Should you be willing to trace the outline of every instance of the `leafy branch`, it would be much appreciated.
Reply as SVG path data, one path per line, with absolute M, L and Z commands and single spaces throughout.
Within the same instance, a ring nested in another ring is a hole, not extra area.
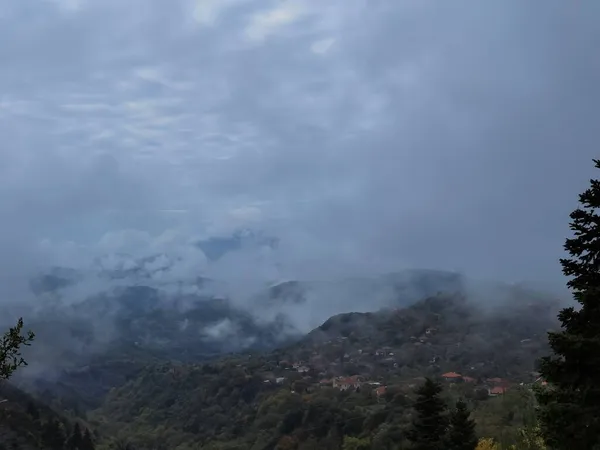
M 9 379 L 12 375 L 19 367 L 26 366 L 27 362 L 23 358 L 21 352 L 22 346 L 29 346 L 35 337 L 34 332 L 28 331 L 25 336 L 22 334 L 23 328 L 23 319 L 19 318 L 16 326 L 12 327 L 4 334 L 0 340 L 0 380 L 4 380 Z

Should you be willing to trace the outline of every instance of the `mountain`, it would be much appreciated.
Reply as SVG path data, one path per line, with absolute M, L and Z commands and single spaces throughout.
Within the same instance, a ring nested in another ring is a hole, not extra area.
M 46 311 L 44 315 L 29 321 L 28 326 L 36 331 L 37 339 L 35 345 L 25 350 L 25 357 L 32 363 L 16 376 L 34 392 L 43 393 L 46 401 L 55 402 L 58 397 L 70 409 L 85 410 L 96 406 L 110 389 L 126 382 L 148 363 L 171 360 L 187 362 L 200 362 L 226 353 L 243 349 L 264 349 L 273 348 L 293 338 L 290 334 L 290 327 L 283 318 L 264 324 L 259 322 L 249 313 L 232 305 L 229 300 L 195 295 L 167 297 L 160 290 L 145 286 L 130 286 L 105 294 L 99 295 L 68 308 Z
M 426 376 L 442 379 L 447 372 L 445 399 L 467 398 L 477 417 L 480 431 L 489 436 L 499 432 L 499 421 L 503 421 L 502 429 L 516 431 L 527 419 L 533 408 L 531 393 L 527 386 L 536 380 L 534 372 L 536 360 L 547 352 L 546 330 L 557 325 L 553 313 L 557 305 L 537 298 L 523 297 L 485 309 L 461 295 L 437 295 L 401 309 L 387 309 L 369 313 L 347 313 L 334 316 L 296 343 L 272 351 L 237 354 L 200 364 L 161 363 L 149 365 L 127 383 L 111 392 L 98 410 L 90 415 L 105 433 L 129 438 L 143 446 L 155 441 L 168 448 L 232 449 L 236 448 L 261 449 L 288 448 L 297 449 L 339 449 L 344 438 L 364 439 L 378 448 L 388 448 L 384 442 L 402 442 L 409 422 L 414 387 Z M 502 403 L 493 398 L 499 392 L 505 394 Z
M 289 346 L 302 338 L 304 332 L 322 324 L 298 345 L 316 345 L 328 352 L 326 341 L 318 341 L 327 327 L 358 345 L 386 346 L 401 344 L 412 336 L 418 339 L 422 330 L 408 331 L 410 326 L 423 326 L 424 312 L 409 323 L 377 320 L 387 314 L 376 310 L 391 311 L 414 304 L 420 298 L 431 297 L 439 293 L 455 298 L 466 295 L 470 288 L 461 275 L 449 272 L 420 270 L 406 271 L 374 277 L 358 277 L 339 280 L 319 281 L 289 280 L 271 285 L 240 303 L 239 299 L 217 294 L 227 291 L 225 282 L 197 276 L 193 290 L 172 289 L 136 282 L 127 278 L 118 278 L 119 283 L 77 301 L 76 296 L 85 291 L 87 281 L 81 272 L 60 268 L 47 273 L 52 282 L 34 283 L 40 299 L 37 308 L 28 313 L 28 325 L 38 336 L 35 345 L 27 349 L 25 354 L 31 365 L 17 375 L 22 385 L 56 407 L 83 412 L 99 407 L 109 391 L 135 379 L 147 366 L 167 361 L 191 364 L 209 361 L 231 352 L 271 351 L 276 348 L 302 348 Z M 493 300 L 509 306 L 511 311 L 524 299 L 537 301 L 545 296 L 520 286 L 494 287 Z M 426 345 L 416 356 L 408 355 L 416 361 L 439 356 L 443 349 Z M 479 343 L 483 353 L 489 354 L 495 350 Z M 489 302 L 487 297 L 476 297 L 482 305 Z M 529 328 L 522 326 L 515 331 L 520 334 Z M 359 334 L 363 332 L 374 331 L 368 338 Z M 502 311 L 496 311 L 496 319 L 502 317 Z
M 87 429 L 91 440 L 97 440 L 83 422 L 65 416 L 14 386 L 5 381 L 0 383 L 0 448 L 5 449 L 36 450 L 45 450 L 51 448 L 64 448 L 57 445 L 63 445 L 69 439 L 73 439 L 76 424 L 81 433 L 75 432 L 80 438 Z M 82 450 L 93 450 L 93 446 L 88 446 Z

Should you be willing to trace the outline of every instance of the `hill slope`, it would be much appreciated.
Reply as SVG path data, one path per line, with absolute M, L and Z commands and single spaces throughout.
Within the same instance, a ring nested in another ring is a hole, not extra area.
M 161 442 L 169 448 L 188 448 L 200 444 L 205 448 L 238 448 L 261 449 L 283 448 L 316 449 L 338 449 L 344 436 L 359 436 L 371 440 L 402 439 L 409 419 L 412 390 L 424 376 L 440 377 L 445 371 L 454 371 L 466 376 L 448 392 L 448 396 L 467 396 L 478 411 L 486 411 L 487 398 L 497 387 L 514 399 L 510 403 L 512 421 L 521 422 L 530 400 L 525 384 L 532 382 L 535 359 L 546 352 L 544 332 L 555 324 L 548 304 L 523 302 L 483 312 L 460 296 L 448 297 L 439 296 L 427 299 L 403 310 L 387 310 L 374 313 L 350 313 L 333 317 L 296 344 L 268 353 L 233 356 L 203 365 L 163 364 L 146 367 L 135 379 L 110 393 L 103 405 L 93 415 L 99 426 L 112 434 L 126 436 L 142 444 Z
M 0 449 L 36 450 L 59 449 L 66 448 L 67 443 L 73 440 L 76 421 L 69 419 L 7 382 L 0 382 Z M 80 431 L 75 433 L 81 444 L 84 433 L 88 439 L 79 450 L 93 450 L 95 437 L 94 438 L 80 421 L 77 426 Z

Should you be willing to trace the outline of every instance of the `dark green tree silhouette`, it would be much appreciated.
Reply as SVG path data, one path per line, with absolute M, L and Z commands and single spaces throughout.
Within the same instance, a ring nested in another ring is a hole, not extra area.
M 73 430 L 66 442 L 66 448 L 69 450 L 82 450 L 83 436 L 79 424 L 75 423 Z
M 446 450 L 475 450 L 478 444 L 478 440 L 475 431 L 475 422 L 470 417 L 470 413 L 465 402 L 461 400 L 457 401 L 455 409 L 451 411 L 448 430 L 446 438 Z
M 414 406 L 414 416 L 412 422 L 412 426 L 407 435 L 408 439 L 412 442 L 414 450 L 444 450 L 445 446 L 444 439 L 447 427 L 446 406 L 440 395 L 442 388 L 440 384 L 428 378 L 423 385 L 416 390 L 417 396 Z
M 61 423 L 57 420 L 50 419 L 44 426 L 42 434 L 42 438 L 43 442 L 48 449 L 53 450 L 63 450 L 65 443 L 65 435 L 63 427 Z
M 95 449 L 95 445 L 89 429 L 86 428 L 83 434 L 80 450 L 93 450 Z
M 0 339 L 0 380 L 4 380 L 10 378 L 19 367 L 28 365 L 22 357 L 21 352 L 21 346 L 29 346 L 35 337 L 34 333 L 29 330 L 25 336 L 22 335 L 23 327 L 23 319 L 20 318 L 15 327 L 10 328 Z
M 562 330 L 549 333 L 549 343 L 554 354 L 542 359 L 539 372 L 548 385 L 537 389 L 538 416 L 542 432 L 548 446 L 553 449 L 600 449 L 600 220 L 597 210 L 600 206 L 600 181 L 592 178 L 590 188 L 579 196 L 580 207 L 571 213 L 570 227 L 574 236 L 566 240 L 565 248 L 571 258 L 560 260 L 564 275 L 570 278 L 567 284 L 579 306 L 563 308 L 558 316 L 562 325 Z M 600 160 L 594 160 L 595 166 L 600 169 Z
M 29 401 L 27 405 L 27 409 L 26 411 L 29 416 L 36 422 L 40 420 L 40 415 L 39 411 L 33 402 Z

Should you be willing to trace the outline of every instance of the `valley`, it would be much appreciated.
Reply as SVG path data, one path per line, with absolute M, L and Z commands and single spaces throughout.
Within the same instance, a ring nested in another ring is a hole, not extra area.
M 283 313 L 272 321 L 257 321 L 255 316 L 236 308 L 224 298 L 191 296 L 175 298 L 186 308 L 166 307 L 160 289 L 132 286 L 118 291 L 117 295 L 91 298 L 69 310 L 71 314 L 31 323 L 42 335 L 58 326 L 62 335 L 48 334 L 52 342 L 37 342 L 26 355 L 31 363 L 12 382 L 58 412 L 93 429 L 96 448 L 112 448 L 120 442 L 135 448 L 219 449 L 340 448 L 345 437 L 397 442 L 406 430 L 415 389 L 428 377 L 442 381 L 447 399 L 467 398 L 482 434 L 510 443 L 519 427 L 526 424 L 533 405 L 531 386 L 542 383 L 536 373 L 537 360 L 548 352 L 546 333 L 558 325 L 554 317 L 558 301 L 532 290 L 511 286 L 488 291 L 494 302 L 469 296 L 459 278 L 447 273 L 424 272 L 421 277 L 398 275 L 392 278 L 404 282 L 386 287 L 388 306 L 368 312 L 347 312 L 334 315 L 306 334 L 290 330 L 289 320 Z M 256 299 L 282 311 L 291 304 L 307 306 L 311 299 L 305 284 L 288 282 L 271 287 Z M 88 317 L 111 318 L 119 333 L 101 345 L 94 339 L 94 328 L 82 323 L 82 312 L 94 310 Z M 47 371 L 40 371 L 40 358 L 46 346 L 59 342 L 52 355 L 62 363 L 48 366 Z M 207 333 L 223 322 L 230 325 L 221 334 Z M 500 427 L 496 422 L 505 414 L 511 415 L 510 423 Z

